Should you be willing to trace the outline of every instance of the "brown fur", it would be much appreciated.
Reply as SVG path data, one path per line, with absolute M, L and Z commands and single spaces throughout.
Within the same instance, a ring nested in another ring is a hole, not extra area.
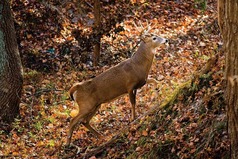
M 77 123 L 82 123 L 93 133 L 98 136 L 100 136 L 100 134 L 90 126 L 89 122 L 99 108 L 101 104 L 112 100 L 124 94 L 128 93 L 132 107 L 132 119 L 135 119 L 136 90 L 141 87 L 147 82 L 148 74 L 152 64 L 154 56 L 154 49 L 164 42 L 162 37 L 160 40 L 158 36 L 158 41 L 153 40 L 155 36 L 152 37 L 148 37 L 142 40 L 138 49 L 135 53 L 131 58 L 126 60 L 104 72 L 96 77 L 90 80 L 84 82 L 78 83 L 71 87 L 69 91 L 70 95 L 75 102 L 77 102 L 79 109 L 79 113 L 71 120 L 68 134 L 67 145 L 70 144 L 73 131 Z

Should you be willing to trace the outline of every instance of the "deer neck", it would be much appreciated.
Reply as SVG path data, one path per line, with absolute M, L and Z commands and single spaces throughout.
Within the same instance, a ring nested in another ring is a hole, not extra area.
M 154 57 L 154 53 L 152 52 L 155 50 L 149 47 L 143 42 L 142 41 L 138 49 L 132 57 L 131 59 L 133 62 L 138 64 L 138 65 L 143 67 L 147 73 L 148 73 L 151 67 Z

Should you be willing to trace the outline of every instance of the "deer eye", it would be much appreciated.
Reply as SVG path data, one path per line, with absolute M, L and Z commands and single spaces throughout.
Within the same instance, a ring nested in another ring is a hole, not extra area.
M 156 39 L 156 37 L 153 37 L 153 41 L 157 40 Z

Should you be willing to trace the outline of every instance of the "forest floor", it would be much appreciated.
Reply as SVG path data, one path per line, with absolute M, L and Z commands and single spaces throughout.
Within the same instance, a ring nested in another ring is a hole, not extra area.
M 100 62 L 97 68 L 92 66 L 92 48 L 88 32 L 92 32 L 93 16 L 93 1 L 73 1 L 61 2 L 54 0 L 47 2 L 39 0 L 28 1 L 22 0 L 13 0 L 11 4 L 15 20 L 15 24 L 21 56 L 24 68 L 24 84 L 22 100 L 20 107 L 21 116 L 13 124 L 9 129 L 7 125 L 0 130 L 0 157 L 19 158 L 88 158 L 92 159 L 99 158 L 179 158 L 229 158 L 229 139 L 227 134 L 223 84 L 224 55 L 221 49 L 222 43 L 217 20 L 216 0 L 200 1 L 186 0 L 182 1 L 162 0 L 146 2 L 142 0 L 136 3 L 132 0 L 127 3 L 123 1 L 113 3 L 102 1 L 102 15 L 104 24 L 114 19 L 116 29 L 111 28 L 107 35 L 102 37 Z M 67 149 L 64 146 L 70 119 L 70 112 L 77 107 L 69 98 L 68 90 L 76 82 L 89 79 L 99 74 L 107 69 L 128 58 L 136 51 L 141 32 L 149 25 L 153 26 L 150 32 L 157 34 L 169 39 L 169 45 L 158 48 L 151 70 L 150 76 L 158 80 L 158 85 L 147 84 L 137 92 L 136 114 L 139 120 L 130 123 L 131 108 L 128 96 L 126 95 L 109 103 L 103 104 L 92 120 L 90 124 L 105 136 L 99 140 L 84 127 L 80 124 L 74 132 L 72 140 L 73 144 L 78 146 Z M 198 78 L 186 89 L 187 93 L 179 93 L 174 100 L 173 98 L 177 91 L 184 90 L 182 86 L 195 77 L 200 70 L 209 63 L 209 59 L 216 57 L 215 63 L 208 67 L 209 70 Z M 82 43 L 71 33 L 80 28 L 88 43 Z M 163 108 L 159 106 L 171 100 L 170 104 Z M 153 109 L 152 113 L 145 113 Z

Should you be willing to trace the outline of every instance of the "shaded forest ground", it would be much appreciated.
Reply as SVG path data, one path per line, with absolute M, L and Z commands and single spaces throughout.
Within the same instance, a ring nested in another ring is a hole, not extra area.
M 93 68 L 91 59 L 93 39 L 92 27 L 93 21 L 91 1 L 79 1 L 81 7 L 73 1 L 62 2 L 54 0 L 48 2 L 34 0 L 30 2 L 22 0 L 13 0 L 12 3 L 19 46 L 24 67 L 24 88 L 21 106 L 21 117 L 15 121 L 11 130 L 7 125 L 0 130 L 0 156 L 7 157 L 32 158 L 36 157 L 57 158 L 137 158 L 229 158 L 229 140 L 227 135 L 225 109 L 223 94 L 223 80 L 224 54 L 220 51 L 221 39 L 217 22 L 216 1 L 209 0 L 206 5 L 199 1 L 154 1 L 137 3 L 121 1 L 115 3 L 103 1 L 102 6 L 103 28 L 102 50 L 100 64 L 97 68 Z M 82 126 L 78 127 L 73 136 L 73 143 L 82 149 L 73 148 L 65 150 L 62 146 L 66 140 L 66 134 L 70 119 L 70 111 L 76 107 L 69 99 L 67 91 L 73 83 L 91 78 L 123 60 L 130 57 L 136 49 L 142 28 L 150 24 L 155 27 L 150 31 L 169 39 L 171 45 L 159 48 L 150 75 L 160 81 L 158 85 L 146 85 L 138 92 L 136 112 L 139 119 L 130 124 L 130 109 L 129 98 L 125 96 L 108 104 L 104 104 L 92 120 L 92 125 L 106 136 L 99 140 Z M 205 65 L 208 70 L 203 74 L 198 73 Z M 210 66 L 209 58 L 216 57 Z M 152 109 L 152 113 L 144 115 L 144 113 Z M 96 147 L 100 148 L 96 151 L 90 151 Z M 100 146 L 108 141 L 112 141 L 106 145 Z M 161 108 L 163 104 L 167 103 L 165 107 Z

